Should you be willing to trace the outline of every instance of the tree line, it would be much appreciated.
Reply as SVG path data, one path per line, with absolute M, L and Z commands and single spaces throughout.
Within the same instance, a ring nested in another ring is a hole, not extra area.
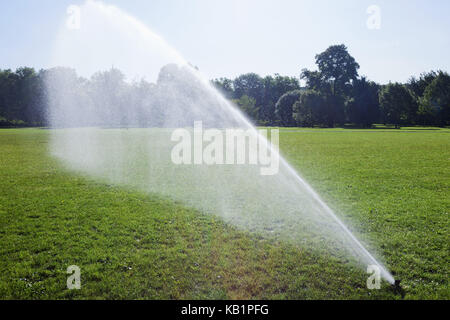
M 234 113 L 223 111 L 230 106 L 203 78 L 198 76 L 198 71 L 190 66 L 170 64 L 161 67 L 155 83 L 144 80 L 128 82 L 124 74 L 116 68 L 95 73 L 89 78 L 80 77 L 73 68 L 59 67 L 37 72 L 30 68 L 21 68 L 13 72 L 9 70 L 0 71 L 0 126 L 7 127 L 30 126 L 75 127 L 159 127 L 170 128 L 192 126 L 195 121 L 202 120 L 206 127 L 235 126 L 239 117 Z
M 380 85 L 358 74 L 360 66 L 349 53 L 345 45 L 334 45 L 316 56 L 317 71 L 302 69 L 299 78 L 278 75 L 262 77 L 254 73 L 243 74 L 234 79 L 220 78 L 210 82 L 258 125 L 275 126 L 331 127 L 351 124 L 361 127 L 369 127 L 377 123 L 399 126 L 410 125 L 424 125 L 445 126 L 450 125 L 450 77 L 448 73 L 440 70 L 423 73 L 418 78 L 412 77 L 405 83 L 391 83 Z M 78 76 L 74 70 L 63 67 L 37 71 L 26 67 L 15 70 L 0 70 L 0 126 L 6 127 L 19 126 L 46 126 L 50 117 L 47 106 L 49 101 L 65 109 L 67 103 L 75 104 L 72 109 L 79 109 L 93 116 L 91 123 L 80 123 L 80 125 L 101 125 L 115 120 L 114 125 L 137 125 L 142 126 L 177 125 L 166 121 L 173 118 L 169 112 L 181 110 L 172 108 L 170 104 L 183 104 L 183 114 L 197 116 L 201 110 L 195 103 L 204 103 L 206 109 L 219 102 L 185 69 L 172 65 L 168 65 L 162 68 L 156 83 L 144 81 L 127 83 L 123 74 L 117 69 L 96 73 L 89 79 Z M 60 123 L 64 127 L 64 119 L 57 118 Z M 192 117 L 183 117 L 186 121 Z M 305 84 L 300 86 L 300 79 Z
M 43 76 L 44 70 L 38 73 L 32 68 L 25 67 L 19 68 L 14 72 L 10 70 L 0 70 L 0 127 L 19 126 L 40 126 L 45 124 L 45 105 L 43 97 L 44 89 Z
M 212 82 L 226 97 L 234 101 L 236 105 L 259 125 L 296 126 L 311 127 L 315 126 L 330 127 L 352 124 L 361 127 L 369 127 L 377 123 L 399 126 L 410 125 L 426 125 L 445 126 L 450 124 L 450 77 L 448 73 L 440 70 L 422 73 L 419 78 L 411 77 L 407 83 L 390 83 L 381 85 L 357 74 L 360 66 L 349 53 L 345 45 L 335 45 L 315 56 L 317 71 L 302 69 L 299 79 L 277 75 L 263 78 L 253 73 L 244 74 L 233 80 L 225 78 L 216 79 Z M 298 79 L 304 80 L 305 85 L 301 88 Z

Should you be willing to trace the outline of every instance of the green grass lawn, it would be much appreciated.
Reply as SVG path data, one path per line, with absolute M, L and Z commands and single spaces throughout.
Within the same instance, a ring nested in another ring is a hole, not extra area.
M 385 282 L 381 290 L 367 290 L 365 271 L 327 256 L 314 253 L 307 248 L 267 239 L 239 230 L 222 222 L 219 218 L 201 213 L 165 199 L 133 190 L 110 185 L 66 171 L 48 153 L 49 130 L 36 129 L 0 130 L 0 298 L 7 299 L 231 299 L 400 299 Z M 402 279 L 407 299 L 450 299 L 450 290 L 448 286 L 449 266 L 450 156 L 450 129 L 404 128 L 400 130 L 313 129 L 289 128 L 280 131 L 280 150 L 342 218 L 351 222 L 378 251 L 396 277 Z M 67 290 L 66 285 L 66 268 L 77 264 L 81 269 L 81 290 Z

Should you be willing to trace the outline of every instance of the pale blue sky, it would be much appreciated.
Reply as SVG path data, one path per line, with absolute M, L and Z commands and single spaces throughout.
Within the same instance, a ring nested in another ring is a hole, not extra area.
M 314 68 L 314 56 L 332 44 L 346 43 L 350 52 L 361 65 L 360 73 L 378 82 L 405 81 L 411 76 L 434 69 L 450 70 L 450 18 L 450 1 L 446 0 L 338 0 L 143 0 L 110 0 L 105 2 L 116 6 L 133 15 L 162 36 L 186 58 L 210 78 L 221 77 L 231 77 L 248 72 L 255 72 L 264 75 L 278 73 L 285 75 L 298 76 L 302 68 Z M 85 1 L 71 0 L 0 0 L 0 68 L 15 68 L 21 66 L 40 68 L 48 67 L 53 43 L 61 23 L 66 17 L 66 8 L 71 4 L 81 4 Z M 381 10 L 381 30 L 370 30 L 365 26 L 369 15 L 365 12 L 370 5 L 378 5 Z

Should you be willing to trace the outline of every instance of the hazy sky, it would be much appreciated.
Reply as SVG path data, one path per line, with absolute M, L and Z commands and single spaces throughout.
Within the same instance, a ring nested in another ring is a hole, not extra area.
M 383 1 L 347 0 L 159 0 L 111 0 L 105 2 L 116 6 L 136 17 L 163 37 L 189 61 L 209 77 L 231 77 L 248 72 L 255 72 L 264 75 L 278 73 L 285 75 L 298 76 L 302 68 L 314 68 L 314 55 L 324 50 L 330 45 L 344 43 L 361 66 L 360 74 L 382 83 L 390 81 L 406 81 L 410 76 L 434 69 L 450 70 L 450 17 L 450 0 L 387 0 Z M 12 1 L 0 0 L 0 68 L 15 68 L 21 66 L 44 68 L 49 66 L 52 47 L 60 25 L 67 18 L 66 8 L 72 4 L 78 5 L 84 2 L 76 0 L 16 0 Z M 367 10 L 370 5 L 377 5 L 381 11 L 380 29 L 370 30 L 366 23 L 369 17 Z

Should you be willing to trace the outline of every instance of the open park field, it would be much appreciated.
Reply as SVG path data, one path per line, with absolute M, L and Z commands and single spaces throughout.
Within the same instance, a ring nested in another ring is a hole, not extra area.
M 263 238 L 225 224 L 220 218 L 205 214 L 166 199 L 127 188 L 106 184 L 64 169 L 48 152 L 49 130 L 35 129 L 0 129 L 0 299 L 311 299 L 401 299 L 385 282 L 380 290 L 367 290 L 366 284 L 367 275 L 364 270 L 323 255 L 318 255 L 304 247 Z M 320 129 L 290 128 L 280 129 L 280 150 L 287 159 L 318 192 L 344 221 L 349 221 L 357 234 L 379 254 L 395 277 L 402 280 L 406 299 L 450 299 L 449 287 L 450 129 L 413 127 L 398 129 Z M 81 266 L 81 290 L 66 289 L 67 269 L 71 265 Z

